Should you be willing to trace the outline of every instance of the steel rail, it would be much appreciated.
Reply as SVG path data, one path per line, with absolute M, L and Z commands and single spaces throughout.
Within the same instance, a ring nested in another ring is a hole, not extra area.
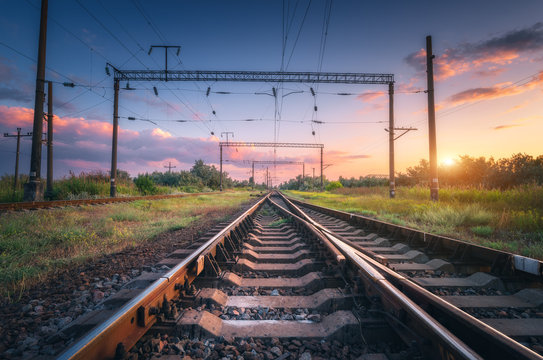
M 381 263 L 370 257 L 372 253 L 355 243 L 330 230 L 316 222 L 308 216 L 289 200 L 306 205 L 306 203 L 285 197 L 282 193 L 281 195 L 287 204 L 291 204 L 294 208 L 301 212 L 306 218 L 318 228 L 325 233 L 336 238 L 341 242 L 354 249 L 358 256 L 375 268 L 397 287 L 401 289 L 411 297 L 417 298 L 417 303 L 424 303 L 426 307 L 431 307 L 440 311 L 450 317 L 455 322 L 454 326 L 462 328 L 462 332 L 467 343 L 479 352 L 484 351 L 488 353 L 488 357 L 499 357 L 507 355 L 507 359 L 543 359 L 540 355 L 511 338 L 449 303 L 407 278 L 390 269 Z M 474 341 L 481 337 L 489 341 L 493 342 L 494 347 L 472 345 L 469 340 Z M 466 327 L 469 329 L 472 336 L 466 335 Z M 315 208 L 322 208 L 315 205 L 312 206 Z M 324 208 L 328 210 L 335 211 L 335 210 Z M 349 215 L 358 216 L 353 214 Z
M 323 207 L 312 204 L 295 199 L 286 197 L 292 202 L 330 215 L 348 222 L 353 222 L 367 226 L 370 225 L 376 228 L 391 230 L 391 232 L 406 234 L 412 238 L 424 239 L 424 243 L 428 243 L 432 240 L 439 241 L 443 244 L 450 244 L 457 245 L 459 244 L 476 249 L 477 257 L 490 263 L 500 256 L 505 263 L 511 264 L 512 269 L 543 278 L 543 262 L 539 260 L 494 249 L 460 240 L 438 235 L 431 234 L 418 230 L 399 225 L 394 224 L 360 215 Z
M 336 261 L 341 265 L 345 263 L 345 257 L 324 235 L 312 224 L 304 219 L 293 214 L 276 203 L 272 200 L 268 198 L 268 200 L 272 205 L 276 207 L 286 216 L 292 217 L 300 223 L 305 225 L 307 230 L 313 235 L 319 239 L 327 249 L 333 256 Z
M 333 235 L 328 231 L 323 231 L 323 234 L 353 263 L 358 267 L 370 282 L 371 286 L 375 287 L 390 300 L 400 307 L 410 315 L 419 325 L 423 326 L 438 343 L 432 345 L 437 345 L 434 355 L 439 354 L 443 358 L 466 359 L 484 359 L 447 329 L 393 285 L 371 264 L 360 256 L 355 249 L 345 243 Z M 284 208 L 284 212 L 288 212 L 295 217 L 302 218 L 321 230 L 326 228 L 310 218 L 302 211 L 289 201 L 287 198 L 283 197 L 285 203 L 289 205 L 299 215 L 297 215 Z M 281 208 L 276 202 L 274 205 Z
M 0 211 L 23 210 L 27 209 L 54 208 L 70 206 L 87 205 L 104 204 L 128 202 L 140 200 L 154 200 L 189 197 L 192 196 L 209 195 L 220 194 L 220 192 L 206 192 L 202 193 L 190 193 L 182 194 L 160 195 L 141 196 L 121 197 L 110 198 L 90 199 L 66 200 L 42 201 L 22 202 L 4 203 L 0 203 Z
M 119 343 L 123 344 L 126 348 L 130 348 L 150 327 L 157 320 L 150 315 L 147 319 L 147 310 L 154 305 L 159 306 L 162 298 L 177 292 L 178 288 L 186 283 L 189 270 L 194 270 L 193 279 L 202 271 L 203 264 L 202 257 L 215 248 L 219 242 L 227 236 L 239 225 L 258 210 L 271 194 L 267 194 L 254 205 L 217 234 L 210 239 L 168 272 L 154 282 L 141 293 L 124 305 L 108 319 L 94 328 L 59 356 L 58 360 L 77 359 L 105 359 L 114 357 Z M 123 329 L 128 322 L 135 334 L 118 334 L 119 329 Z M 127 343 L 112 340 L 120 337 L 124 338 Z M 144 323 L 140 323 L 142 314 L 144 318 Z

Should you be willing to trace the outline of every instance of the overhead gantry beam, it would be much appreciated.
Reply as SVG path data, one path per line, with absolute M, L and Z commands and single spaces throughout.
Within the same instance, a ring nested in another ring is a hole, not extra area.
M 107 62 L 105 71 L 109 74 L 110 68 L 113 69 L 115 85 L 122 81 L 197 81 L 214 82 L 218 81 L 239 82 L 306 83 L 311 84 L 321 83 L 342 84 L 377 84 L 389 86 L 389 129 L 393 135 L 394 123 L 393 106 L 394 74 L 352 73 L 312 72 L 255 71 L 213 71 L 191 70 L 120 70 Z M 221 191 L 222 189 L 222 146 L 253 147 L 261 146 L 272 147 L 293 147 L 298 148 L 302 147 L 321 148 L 321 190 L 323 190 L 323 144 L 255 143 L 227 142 L 229 143 L 220 143 L 221 163 Z M 390 152 L 390 196 L 394 197 L 395 192 L 393 154 L 393 143 Z M 112 196 L 116 196 L 113 188 L 115 172 L 112 168 Z M 117 143 L 115 129 L 113 143 Z M 116 113 L 118 105 L 115 105 L 114 115 Z M 117 115 L 113 116 L 116 121 Z
M 279 147 L 300 148 L 324 148 L 324 144 L 304 143 L 285 143 L 263 142 L 236 142 L 231 141 L 227 142 L 220 142 L 218 146 L 225 147 Z
M 352 73 L 309 72 L 254 71 L 211 71 L 189 70 L 153 70 L 119 70 L 114 68 L 114 79 L 122 81 L 203 81 L 210 82 L 214 81 L 245 82 L 284 82 L 307 83 L 361 84 L 379 84 L 386 85 L 394 82 L 394 74 Z

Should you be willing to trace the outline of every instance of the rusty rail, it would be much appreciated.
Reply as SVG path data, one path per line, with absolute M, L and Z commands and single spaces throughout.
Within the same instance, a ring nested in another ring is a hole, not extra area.
M 153 310 L 161 307 L 165 301 L 177 298 L 181 290 L 193 281 L 203 269 L 207 256 L 215 256 L 219 244 L 225 245 L 227 238 L 236 238 L 236 241 L 241 241 L 239 234 L 247 232 L 252 223 L 252 216 L 268 198 L 269 193 L 217 234 L 210 239 L 177 265 L 137 296 L 131 300 L 104 322 L 93 329 L 60 355 L 58 359 L 113 359 L 119 348 L 130 349 L 156 321 L 156 314 Z
M 90 199 L 68 200 L 41 201 L 27 202 L 0 203 L 0 212 L 4 211 L 23 210 L 30 210 L 46 208 L 55 208 L 71 206 L 89 205 L 106 204 L 128 202 L 140 200 L 155 200 L 179 198 L 196 196 L 220 194 L 220 192 L 206 192 L 202 193 L 190 193 L 182 194 L 160 195 L 140 196 L 122 197 L 108 198 Z
M 539 279 L 543 278 L 543 261 L 490 248 L 460 240 L 438 235 L 428 233 L 403 226 L 393 224 L 364 216 L 333 209 L 322 207 L 295 199 L 286 197 L 293 203 L 324 213 L 348 222 L 353 225 L 374 230 L 380 233 L 387 233 L 391 236 L 400 236 L 410 239 L 409 243 L 435 249 L 439 247 L 446 249 L 455 249 L 461 247 L 464 254 L 474 259 L 485 263 L 494 270 L 500 265 L 503 271 L 511 270 L 518 271 L 538 277 Z
M 417 304 L 441 319 L 442 323 L 479 354 L 484 354 L 484 358 L 533 359 L 543 359 L 538 354 L 517 342 L 509 337 L 470 315 L 418 285 L 409 279 L 397 273 L 371 257 L 371 253 L 350 240 L 346 239 L 314 221 L 296 206 L 294 202 L 331 215 L 339 214 L 338 218 L 346 219 L 347 215 L 350 220 L 360 216 L 314 205 L 288 198 L 281 194 L 286 203 L 292 206 L 294 212 L 299 214 L 329 237 L 337 239 L 336 243 L 342 248 L 350 249 L 366 264 L 375 269 L 393 286 L 400 290 Z M 395 225 L 364 217 L 360 217 L 367 223 L 371 221 L 388 226 L 397 226 Z M 478 246 L 485 251 L 494 250 Z M 398 228 L 406 229 L 408 228 L 398 226 Z M 417 230 L 407 229 L 417 232 Z M 455 240 L 446 238 L 448 240 Z
M 321 230 L 323 235 L 329 239 L 336 247 L 360 272 L 368 293 L 378 294 L 383 300 L 383 304 L 390 313 L 397 315 L 402 312 L 409 317 L 409 322 L 413 331 L 423 335 L 428 339 L 433 340 L 426 354 L 429 358 L 460 359 L 483 359 L 479 355 L 448 330 L 413 301 L 392 284 L 371 264 L 367 260 L 360 257 L 356 250 L 336 237 L 331 232 L 323 231 L 325 228 L 310 218 L 287 199 L 283 197 L 284 202 L 295 212 L 293 213 L 283 208 L 283 212 L 297 218 L 302 217 L 304 221 Z M 281 205 L 274 203 L 277 208 Z

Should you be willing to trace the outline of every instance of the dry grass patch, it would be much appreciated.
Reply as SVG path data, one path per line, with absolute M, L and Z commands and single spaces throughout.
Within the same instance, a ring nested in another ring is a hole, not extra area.
M 190 225 L 211 213 L 224 213 L 228 210 L 238 208 L 250 199 L 250 192 L 227 192 L 201 196 L 149 201 L 142 200 L 128 203 L 49 210 L 40 210 L 28 212 L 9 212 L 0 216 L 0 287 L 4 289 L 4 295 L 37 281 L 55 268 L 101 255 L 114 253 L 130 246 L 134 246 L 151 240 L 161 233 L 182 229 Z
M 469 241 L 487 246 L 536 258 L 543 259 L 543 186 L 527 186 L 504 191 L 494 190 L 446 188 L 440 190 L 440 201 L 436 203 L 429 200 L 429 189 L 420 187 L 398 187 L 396 199 L 389 199 L 387 187 L 360 188 L 344 188 L 322 193 L 294 191 L 285 191 L 292 197 L 318 205 L 363 215 L 433 233 Z

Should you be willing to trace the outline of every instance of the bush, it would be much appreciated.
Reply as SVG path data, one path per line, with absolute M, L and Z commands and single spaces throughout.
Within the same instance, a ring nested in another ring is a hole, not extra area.
M 474 226 L 476 227 L 472 227 L 471 230 L 474 234 L 483 237 L 489 237 L 491 236 L 493 232 L 493 228 L 490 226 Z
M 332 181 L 328 183 L 325 188 L 326 191 L 331 191 L 340 188 L 344 187 L 343 186 L 340 181 Z
M 158 190 L 150 176 L 147 174 L 144 175 L 140 174 L 137 178 L 133 179 L 136 186 L 142 195 L 152 195 L 157 194 Z

